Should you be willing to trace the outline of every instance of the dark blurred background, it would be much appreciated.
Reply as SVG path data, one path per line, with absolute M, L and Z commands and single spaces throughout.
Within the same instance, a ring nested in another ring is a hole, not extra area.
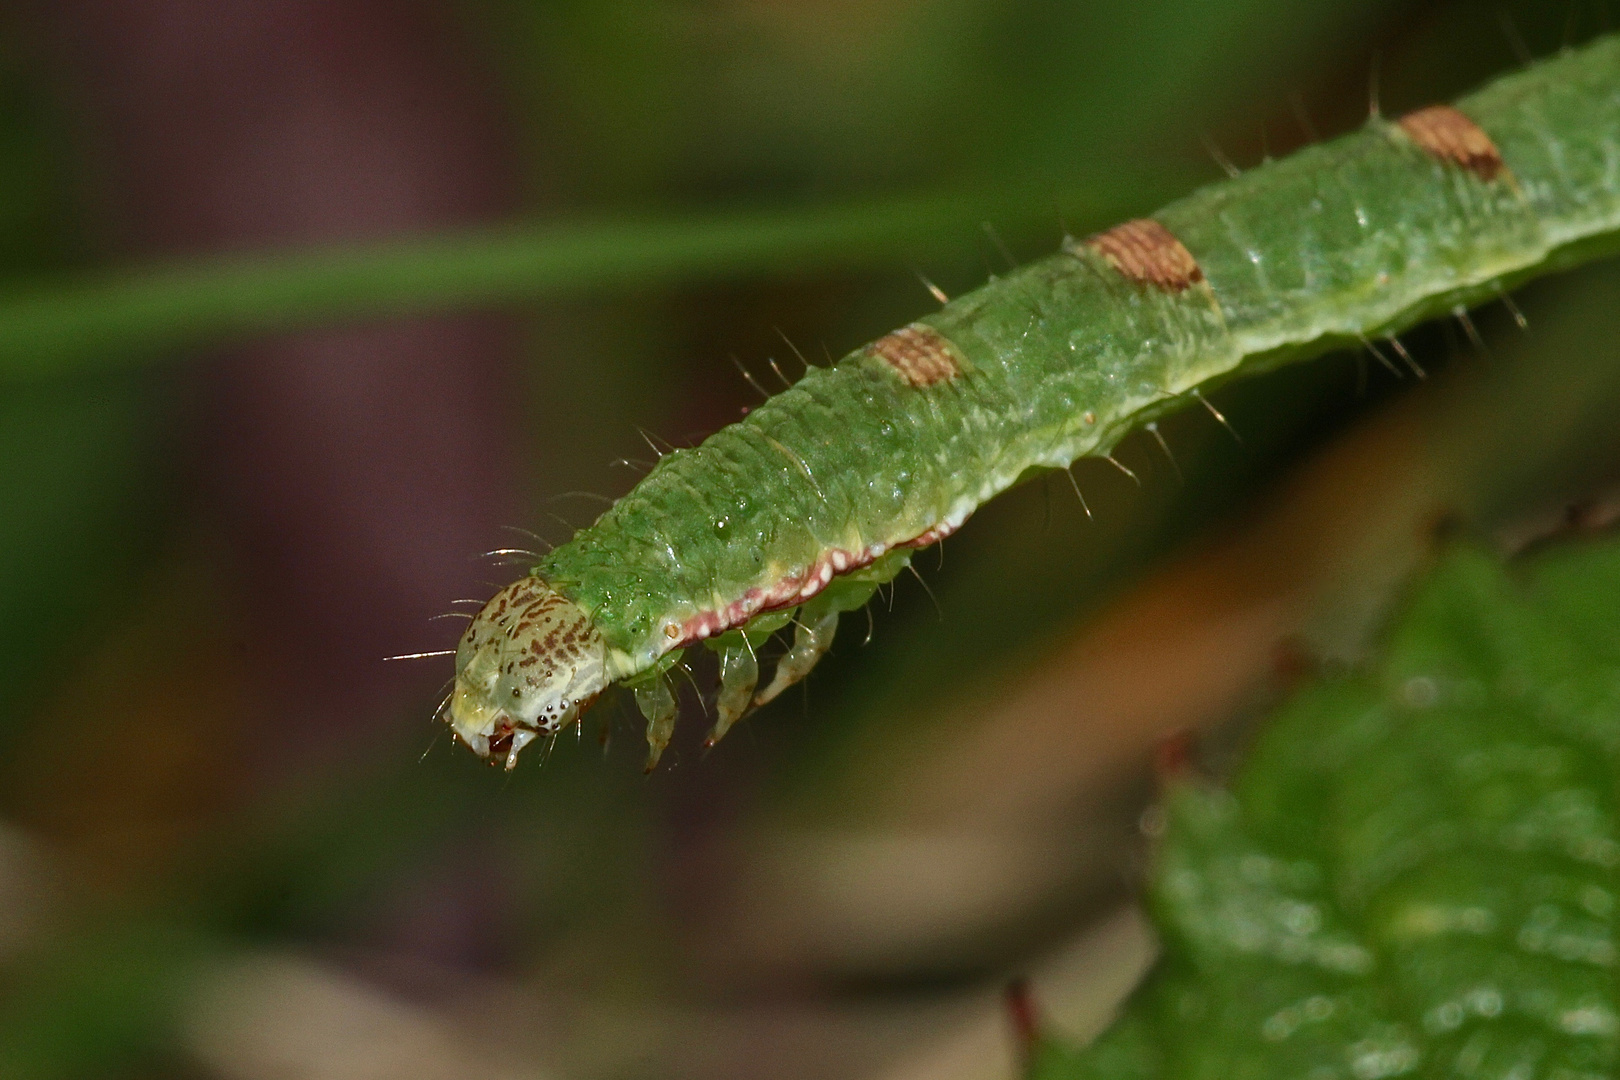
M 732 358 L 769 387 L 912 318 L 932 304 L 919 275 L 955 295 L 1013 264 L 1220 177 L 1219 155 L 1244 167 L 1363 122 L 1372 86 L 1390 114 L 1443 98 L 1605 29 L 1600 3 L 1295 0 L 53 0 L 0 11 L 0 340 L 28 314 L 17 299 L 62 296 L 110 273 L 136 285 L 270 251 L 566 222 L 618 262 L 610 279 L 460 291 L 454 269 L 392 312 L 336 294 L 324 319 L 264 317 L 272 332 L 215 334 L 156 303 L 144 337 L 0 363 L 0 1075 L 35 1077 L 1005 1077 L 1015 1069 L 998 997 L 1008 978 L 1031 974 L 1042 1011 L 1075 1034 L 1095 1030 L 1152 956 L 1151 937 L 1127 904 L 1152 822 L 1151 752 L 1171 732 L 1200 728 L 1212 769 L 1241 747 L 1244 724 L 1313 665 L 1353 662 L 1442 522 L 1513 544 L 1613 477 L 1615 278 L 1600 269 L 1525 289 L 1528 335 L 1499 308 L 1479 313 L 1485 355 L 1449 325 L 1410 335 L 1427 381 L 1345 353 L 1225 389 L 1218 398 L 1241 444 L 1200 411 L 1162 425 L 1175 465 L 1143 434 L 1118 451 L 1142 485 L 1095 461 L 1077 468 L 1091 518 L 1062 479 L 1010 492 L 874 605 L 870 642 L 857 614 L 810 682 L 700 753 L 712 664 L 699 658 L 666 766 L 644 778 L 634 706 L 609 697 L 548 755 L 505 775 L 485 769 L 429 721 L 452 662 L 382 658 L 454 645 L 461 611 L 522 571 L 485 551 L 559 542 L 632 484 L 656 445 L 692 443 L 758 399 Z M 830 208 L 900 229 L 880 244 L 846 223 L 808 252 L 766 237 L 734 259 L 638 247 L 636 222 L 691 238 L 817 222 Z

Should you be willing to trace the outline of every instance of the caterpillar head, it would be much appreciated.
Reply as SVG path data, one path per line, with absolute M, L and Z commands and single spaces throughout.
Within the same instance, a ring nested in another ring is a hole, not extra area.
M 482 758 L 504 761 L 506 769 L 514 767 L 520 750 L 538 736 L 553 734 L 578 718 L 605 686 L 604 643 L 583 609 L 531 574 L 496 593 L 472 621 L 457 647 L 455 684 L 449 703 L 449 723 L 456 736 Z

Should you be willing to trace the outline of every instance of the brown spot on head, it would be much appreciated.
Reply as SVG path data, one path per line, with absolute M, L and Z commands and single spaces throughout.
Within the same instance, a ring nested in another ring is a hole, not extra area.
M 541 735 L 552 734 L 577 718 L 585 703 L 608 682 L 605 668 L 606 646 L 585 610 L 532 575 L 501 590 L 474 619 L 458 648 L 455 685 L 449 705 L 449 722 L 459 738 L 482 756 L 503 756 L 510 767 L 523 745 Z M 568 634 L 580 644 L 563 650 L 557 644 Z
M 1171 292 L 1180 292 L 1203 280 L 1203 274 L 1193 256 L 1165 226 L 1153 219 L 1138 219 L 1123 223 L 1089 238 L 1084 245 L 1100 255 L 1115 269 L 1130 280 Z
M 889 365 L 911 386 L 921 388 L 954 379 L 963 369 L 962 360 L 955 346 L 933 327 L 920 323 L 914 323 L 889 334 L 868 345 L 865 351 Z
M 1406 115 L 1398 121 L 1399 126 L 1414 143 L 1435 158 L 1461 167 L 1488 181 L 1495 179 L 1505 167 L 1499 151 L 1486 133 L 1465 115 L 1451 106 L 1439 105 L 1421 109 Z

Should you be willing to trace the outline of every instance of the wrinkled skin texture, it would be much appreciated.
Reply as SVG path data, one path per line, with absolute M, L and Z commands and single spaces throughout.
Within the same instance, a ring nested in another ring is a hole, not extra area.
M 796 382 L 694 447 L 675 449 L 593 523 L 538 559 L 534 573 L 560 586 L 585 610 L 608 647 L 614 681 L 653 677 L 672 649 L 753 627 L 758 618 L 796 609 L 796 641 L 754 704 L 763 704 L 806 675 L 831 642 L 839 612 L 858 608 L 905 564 L 894 556 L 930 544 L 960 527 L 978 506 L 1022 480 L 1090 456 L 1109 460 L 1122 437 L 1173 410 L 1205 400 L 1202 393 L 1228 380 L 1383 336 L 1398 350 L 1397 333 L 1435 316 L 1492 301 L 1510 284 L 1620 247 L 1620 197 L 1612 178 L 1620 116 L 1620 36 L 1498 80 L 1452 106 L 1429 107 L 1393 123 L 1375 115 L 1363 128 L 1192 193 L 1147 218 L 1126 222 L 1008 273 Z M 667 738 L 667 692 L 639 692 L 654 761 Z

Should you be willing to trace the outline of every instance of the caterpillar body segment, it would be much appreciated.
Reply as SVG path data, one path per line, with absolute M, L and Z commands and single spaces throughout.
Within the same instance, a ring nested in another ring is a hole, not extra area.
M 653 761 L 667 742 L 675 707 L 664 673 L 686 646 L 702 642 L 720 654 L 721 683 L 712 743 L 748 711 L 804 677 L 831 643 L 839 613 L 857 608 L 908 564 L 910 553 L 958 529 L 977 506 L 1028 475 L 1109 453 L 1120 439 L 1231 377 L 1397 333 L 1422 320 L 1497 298 L 1518 281 L 1614 250 L 1620 231 L 1620 37 L 1611 37 L 1502 79 L 1452 106 L 1429 107 L 1392 122 L 1375 116 L 1359 131 L 1212 185 L 1145 218 L 1075 241 L 804 378 L 698 446 L 670 453 L 624 498 L 490 602 L 462 639 L 449 721 L 477 753 L 512 763 L 523 743 L 571 724 L 606 685 L 630 684 L 646 716 Z M 757 647 L 792 619 L 795 641 L 761 691 Z

